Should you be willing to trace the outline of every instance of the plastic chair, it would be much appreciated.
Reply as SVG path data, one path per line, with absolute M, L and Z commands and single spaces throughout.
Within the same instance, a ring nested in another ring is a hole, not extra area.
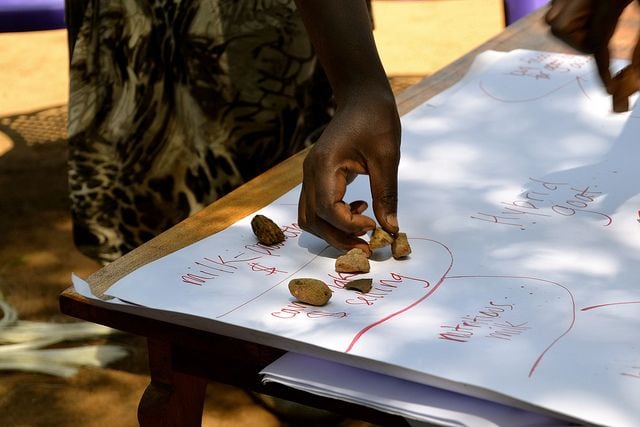
M 505 25 L 507 26 L 543 6 L 549 2 L 549 0 L 503 0 L 504 7 Z
M 65 13 L 64 0 L 0 0 L 0 32 L 15 32 L 60 29 L 65 28 Z

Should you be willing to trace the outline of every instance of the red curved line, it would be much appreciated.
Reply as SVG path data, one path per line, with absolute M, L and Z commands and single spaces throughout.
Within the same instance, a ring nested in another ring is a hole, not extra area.
M 627 302 L 622 302 L 608 303 L 591 306 L 585 307 L 580 310 L 582 311 L 586 311 L 603 307 L 618 305 L 635 304 L 640 304 L 640 301 L 629 301 Z
M 583 79 L 579 76 L 578 77 L 577 75 L 576 80 L 580 89 L 584 95 L 588 100 L 592 100 L 591 99 L 582 84 Z
M 576 315 L 575 317 L 576 307 L 574 298 L 570 290 L 561 284 L 549 280 L 525 276 L 473 276 L 452 276 L 447 278 L 499 278 L 522 279 L 535 280 L 544 282 L 558 286 L 564 289 L 568 294 L 572 303 L 572 318 L 569 327 L 560 335 L 553 340 L 536 359 L 532 365 L 529 372 L 528 377 L 531 377 L 539 365 L 542 359 L 545 355 L 557 342 L 571 331 L 575 323 Z
M 449 248 L 440 242 L 431 239 L 421 238 L 409 238 L 409 240 L 423 240 L 432 242 L 440 245 L 450 254 L 450 264 L 443 275 L 429 292 L 408 306 L 389 315 L 365 327 L 357 333 L 345 351 L 347 353 L 351 351 L 355 345 L 364 334 L 373 328 L 391 319 L 392 318 L 409 310 L 422 302 L 434 293 L 444 281 L 448 273 L 451 269 L 453 265 L 453 255 Z
M 613 220 L 609 215 L 599 212 L 582 209 L 576 208 L 575 211 L 578 212 L 583 212 L 589 214 L 589 213 L 603 216 L 607 219 L 607 223 L 606 223 L 601 226 L 606 227 L 607 227 L 611 225 Z
M 538 100 L 558 91 L 571 84 L 574 83 L 574 80 L 569 80 L 569 81 L 546 93 L 532 98 L 517 100 L 512 100 L 500 98 L 492 94 L 484 88 L 482 80 L 478 84 L 479 88 L 489 97 L 500 102 L 507 103 L 516 103 L 529 102 Z M 574 79 L 578 80 L 579 76 Z

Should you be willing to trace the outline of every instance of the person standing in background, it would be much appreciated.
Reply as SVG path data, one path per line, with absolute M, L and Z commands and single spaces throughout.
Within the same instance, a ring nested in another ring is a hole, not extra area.
M 344 203 L 341 199 L 347 184 L 358 172 L 374 175 L 374 212 L 385 229 L 397 232 L 395 219 L 397 167 L 399 156 L 399 122 L 392 95 L 373 42 L 371 23 L 366 0 L 316 2 L 299 0 L 300 15 L 293 0 L 79 0 L 68 0 L 70 29 L 69 180 L 74 239 L 79 251 L 106 264 L 165 230 L 255 176 L 316 141 L 331 120 L 335 108 L 333 94 L 306 32 L 310 30 L 338 100 L 337 119 L 305 165 L 301 215 L 301 226 L 341 248 L 364 244 L 357 236 L 376 225 L 372 219 L 361 215 L 366 206 L 364 202 Z M 327 159 L 327 149 L 336 155 Z

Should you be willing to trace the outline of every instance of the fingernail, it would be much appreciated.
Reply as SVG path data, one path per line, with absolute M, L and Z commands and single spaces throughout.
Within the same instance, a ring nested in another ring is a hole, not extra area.
M 397 231 L 399 227 L 398 226 L 397 218 L 396 214 L 388 214 L 385 219 L 388 225 L 394 228 L 394 231 Z

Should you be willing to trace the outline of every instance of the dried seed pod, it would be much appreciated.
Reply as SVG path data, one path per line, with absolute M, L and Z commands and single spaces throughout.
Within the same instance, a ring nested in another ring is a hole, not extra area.
M 259 242 L 266 245 L 274 245 L 283 242 L 285 238 L 284 234 L 278 225 L 274 223 L 271 219 L 263 215 L 256 215 L 251 222 L 251 227 Z
M 325 305 L 330 299 L 332 295 L 330 288 L 321 280 L 310 278 L 297 278 L 299 279 L 294 279 L 289 282 L 288 287 L 291 294 L 293 296 L 299 301 L 310 305 L 319 306 Z
M 337 258 L 335 264 L 335 268 L 336 272 L 353 273 L 365 273 L 369 272 L 370 268 L 369 260 L 365 252 L 357 248 L 353 248 L 345 254 Z
M 395 259 L 403 258 L 407 256 L 411 253 L 411 249 L 406 233 L 398 233 L 392 244 L 392 254 Z
M 350 281 L 345 284 L 345 288 L 349 290 L 355 290 L 359 291 L 363 293 L 368 293 L 371 289 L 373 280 L 370 278 L 364 278 L 362 279 L 358 279 Z
M 384 230 L 379 227 L 374 230 L 369 242 L 369 246 L 372 250 L 384 247 L 391 244 L 394 241 L 393 237 Z

